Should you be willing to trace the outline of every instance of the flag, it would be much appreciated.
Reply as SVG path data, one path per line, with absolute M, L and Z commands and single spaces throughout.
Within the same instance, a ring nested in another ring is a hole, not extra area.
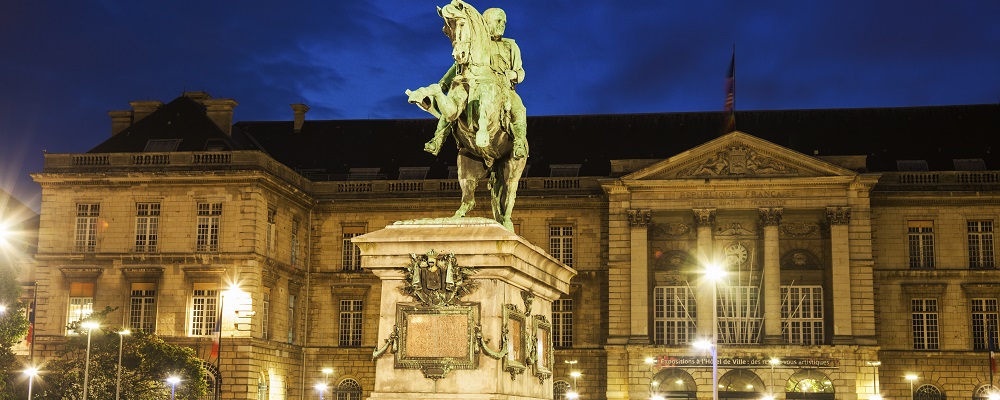
M 219 357 L 219 352 L 221 335 L 221 331 L 222 319 L 221 314 L 216 316 L 216 322 L 213 333 L 213 343 L 210 358 L 215 358 Z
M 728 133 L 735 130 L 735 46 L 727 75 L 726 84 L 726 97 L 724 106 L 724 110 L 727 115 L 723 133 Z
M 30 347 L 33 342 L 34 327 L 35 323 L 34 300 L 29 304 L 28 313 L 28 323 L 29 321 L 28 331 L 25 340 L 27 346 Z

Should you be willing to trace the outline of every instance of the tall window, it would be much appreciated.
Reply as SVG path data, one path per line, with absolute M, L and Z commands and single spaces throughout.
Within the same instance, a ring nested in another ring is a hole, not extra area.
M 908 232 L 909 264 L 910 268 L 918 269 L 925 268 L 934 268 L 934 246 L 933 221 L 908 221 Z
M 337 388 L 337 400 L 361 400 L 362 389 L 359 383 L 352 379 L 346 379 L 340 383 Z
M 341 300 L 340 305 L 340 329 L 339 346 L 354 347 L 361 345 L 362 315 L 362 300 Z
M 573 343 L 573 299 L 559 299 L 552 302 L 552 319 L 553 341 L 553 346 L 559 348 L 565 348 L 572 347 Z
M 913 347 L 916 350 L 937 350 L 939 346 L 938 311 L 937 299 L 929 298 L 911 299 L 911 311 L 912 325 Z
M 998 334 L 998 327 L 1000 327 L 1000 319 L 998 319 L 998 300 L 995 298 L 975 298 L 971 300 L 972 310 L 972 320 L 973 348 L 976 350 L 986 350 L 990 348 L 990 344 L 996 346 L 1000 337 Z
M 266 288 L 263 294 L 262 307 L 261 323 L 262 331 L 262 339 L 269 339 L 270 321 L 270 288 Z
M 214 333 L 219 316 L 218 313 L 218 307 L 219 293 L 214 284 L 195 284 L 192 299 L 192 304 L 190 330 L 190 336 L 210 336 Z
M 343 251 L 342 264 L 342 271 L 361 271 L 361 257 L 360 248 L 351 241 L 351 239 L 364 233 L 364 227 L 356 226 L 345 226 L 343 229 L 343 240 L 342 247 Z
M 266 246 L 265 252 L 268 257 L 274 257 L 275 244 L 276 226 L 276 209 L 268 208 L 267 213 L 267 225 L 265 246 Z
M 75 231 L 75 250 L 82 252 L 92 252 L 96 251 L 97 223 L 100 211 L 100 204 L 77 204 L 77 209 Z
M 568 400 L 566 396 L 567 392 L 569 392 L 572 386 L 566 381 L 558 380 L 553 383 L 553 400 Z
M 70 323 L 83 320 L 90 316 L 93 312 L 94 292 L 94 283 L 86 283 L 74 282 L 70 284 L 70 293 L 68 315 L 68 322 Z
M 717 310 L 718 320 L 718 335 L 720 343 L 735 344 L 758 344 L 763 319 L 760 304 L 760 286 L 720 286 L 718 290 Z
M 136 252 L 156 252 L 158 243 L 158 221 L 160 214 L 160 203 L 136 203 L 135 249 Z
M 128 325 L 131 330 L 139 330 L 150 333 L 153 333 L 155 329 L 156 295 L 155 283 L 132 283 L 130 296 Z
M 198 203 L 197 206 L 198 217 L 197 222 L 197 234 L 196 251 L 203 252 L 215 252 L 219 251 L 219 234 L 222 211 L 222 203 Z
M 550 226 L 550 254 L 562 263 L 572 267 L 573 263 L 573 226 Z
M 288 298 L 288 319 L 287 342 L 292 343 L 294 339 L 295 328 L 296 322 L 295 316 L 296 300 L 296 295 L 290 294 Z
M 697 309 L 694 291 L 688 286 L 661 286 L 654 288 L 654 344 L 685 345 L 692 342 L 696 333 L 696 315 Z
M 811 345 L 819 345 L 824 343 L 824 328 L 823 324 L 824 314 L 822 286 L 781 286 L 781 293 L 782 302 L 781 307 L 782 329 L 785 342 L 790 344 Z
M 996 267 L 994 254 L 993 231 L 993 221 L 967 221 L 969 257 L 970 268 L 977 269 L 987 269 Z
M 292 219 L 291 232 L 291 246 L 290 263 L 292 266 L 296 266 L 298 262 L 299 240 L 300 218 L 296 217 Z

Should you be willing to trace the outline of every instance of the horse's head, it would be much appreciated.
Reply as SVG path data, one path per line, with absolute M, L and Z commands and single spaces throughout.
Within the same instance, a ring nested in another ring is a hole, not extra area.
M 450 4 L 438 8 L 438 13 L 444 20 L 443 32 L 451 40 L 453 47 L 452 56 L 457 64 L 466 65 L 473 61 L 474 41 L 480 39 L 484 26 L 481 15 L 475 8 L 461 0 L 453 0 Z

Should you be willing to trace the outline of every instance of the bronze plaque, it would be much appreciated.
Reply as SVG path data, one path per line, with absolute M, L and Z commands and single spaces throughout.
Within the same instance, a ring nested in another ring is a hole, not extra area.
M 437 357 L 460 358 L 468 356 L 471 329 L 468 317 L 464 315 L 409 314 L 406 318 L 407 331 L 406 342 L 407 356 L 414 357 Z

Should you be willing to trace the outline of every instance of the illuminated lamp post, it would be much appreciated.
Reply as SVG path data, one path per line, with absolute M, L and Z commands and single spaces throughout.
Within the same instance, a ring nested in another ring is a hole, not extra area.
M 323 400 L 323 395 L 328 386 L 324 383 L 319 383 L 314 386 L 314 387 L 319 393 L 319 400 Z
M 32 399 L 32 395 L 33 381 L 34 377 L 38 375 L 38 369 L 35 367 L 30 367 L 23 371 L 26 376 L 27 374 L 29 378 L 27 399 L 30 400 Z
M 175 391 L 176 385 L 182 380 L 178 377 L 176 376 L 171 376 L 166 379 L 167 382 L 171 384 L 171 395 L 170 399 L 173 400 L 175 399 Z
M 910 392 L 910 398 L 913 399 L 914 397 L 914 392 L 913 385 L 914 381 L 918 379 L 918 376 L 915 374 L 907 374 L 906 376 L 905 374 L 905 379 L 909 382 Z
M 131 332 L 127 329 L 118 332 L 120 337 L 119 350 L 117 369 L 116 384 L 116 394 L 115 399 L 118 400 L 120 396 L 121 370 L 122 366 L 123 342 L 124 336 L 129 335 Z
M 99 323 L 89 321 L 84 323 L 80 326 L 87 329 L 88 333 L 87 338 L 87 343 L 85 361 L 85 366 L 83 386 L 83 400 L 87 400 L 89 377 L 89 369 L 91 346 L 91 339 L 93 330 L 99 327 Z
M 882 396 L 879 394 L 879 390 L 877 380 L 877 371 L 879 366 L 881 365 L 881 361 L 867 361 L 866 364 L 873 367 L 873 395 L 868 400 L 883 400 Z
M 711 339 L 702 339 L 693 343 L 694 347 L 705 350 L 710 350 L 712 357 L 712 386 L 713 400 L 718 400 L 718 316 L 717 312 L 718 292 L 717 288 L 720 281 L 727 275 L 727 271 L 720 265 L 716 263 L 710 263 L 705 265 L 704 276 L 711 284 L 711 299 L 712 297 L 711 312 L 713 316 L 712 333 Z

